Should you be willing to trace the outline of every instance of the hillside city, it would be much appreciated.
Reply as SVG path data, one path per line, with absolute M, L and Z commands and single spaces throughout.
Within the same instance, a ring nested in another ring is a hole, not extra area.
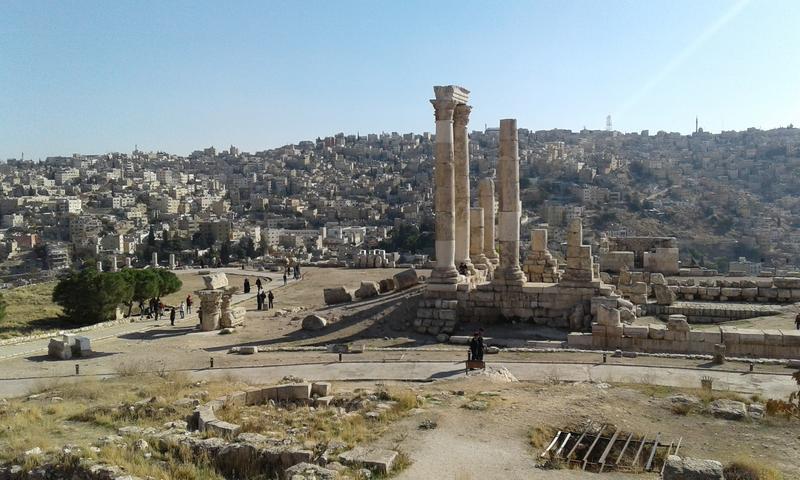
M 288 257 L 306 262 L 351 266 L 361 250 L 386 249 L 390 262 L 423 265 L 433 253 L 433 134 L 395 133 L 337 135 L 252 153 L 233 147 L 220 151 L 212 147 L 183 156 L 161 152 L 75 154 L 39 160 L 9 159 L 0 167 L 1 266 L 6 283 L 18 284 L 49 276 L 62 269 L 100 261 L 110 269 L 112 256 L 122 265 L 147 266 L 155 259 L 165 266 L 172 253 L 177 265 L 212 265 L 257 259 L 263 265 L 278 265 Z M 732 260 L 756 275 L 762 267 L 787 269 L 800 264 L 800 177 L 800 128 L 709 133 L 698 127 L 691 135 L 663 132 L 622 133 L 610 130 L 519 130 L 523 241 L 529 241 L 529 229 L 547 223 L 553 246 L 563 244 L 565 226 L 575 217 L 583 218 L 587 236 L 596 246 L 606 236 L 664 236 L 680 238 L 681 265 L 700 265 L 726 273 Z M 472 180 L 494 175 L 498 154 L 499 128 L 470 132 Z

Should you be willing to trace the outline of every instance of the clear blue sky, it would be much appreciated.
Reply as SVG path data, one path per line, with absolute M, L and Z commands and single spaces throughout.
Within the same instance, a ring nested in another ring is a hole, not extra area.
M 692 131 L 696 114 L 707 131 L 800 124 L 800 0 L 724 0 L 448 1 L 438 0 L 332 1 L 71 1 L 5 0 L 0 3 L 0 158 L 17 157 L 36 158 L 60 154 L 129 151 L 135 147 L 185 154 L 199 147 L 236 145 L 249 152 L 341 132 L 433 131 L 432 84 L 461 84 L 472 91 L 472 128 L 497 125 L 500 118 L 517 117 L 522 128 L 604 128 L 606 115 L 611 113 L 616 130 Z

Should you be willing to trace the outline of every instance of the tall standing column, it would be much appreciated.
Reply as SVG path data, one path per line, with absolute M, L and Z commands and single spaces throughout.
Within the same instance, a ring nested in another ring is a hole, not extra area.
M 455 228 L 454 165 L 453 134 L 453 117 L 456 101 L 448 98 L 438 98 L 430 101 L 434 105 L 436 119 L 434 192 L 435 214 L 435 243 L 436 265 L 431 275 L 430 284 L 458 284 L 459 275 L 455 265 L 455 241 L 454 232 Z
M 483 209 L 484 227 L 484 241 L 483 243 L 484 253 L 486 257 L 492 265 L 497 265 L 499 261 L 499 257 L 495 247 L 495 208 L 494 181 L 490 178 L 483 178 L 479 183 L 479 206 Z
M 524 284 L 525 276 L 520 267 L 519 261 L 520 255 L 520 218 L 519 173 L 518 136 L 516 119 L 502 119 L 500 123 L 500 135 L 498 167 L 497 171 L 499 187 L 499 219 L 498 224 L 499 230 L 498 239 L 501 251 L 499 268 L 495 273 L 495 280 L 507 284 Z
M 474 269 L 470 257 L 470 196 L 469 173 L 469 141 L 467 129 L 471 107 L 465 104 L 458 104 L 454 111 L 454 172 L 455 194 L 455 264 L 460 266 L 464 264 L 470 272 Z
M 487 268 L 487 260 L 484 253 L 484 212 L 483 208 L 477 207 L 470 208 L 470 256 L 475 268 L 483 270 Z

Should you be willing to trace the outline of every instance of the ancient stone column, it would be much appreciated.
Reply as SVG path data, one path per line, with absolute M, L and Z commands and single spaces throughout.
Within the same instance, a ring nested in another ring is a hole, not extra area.
M 195 292 L 200 299 L 200 327 L 201 331 L 210 331 L 219 329 L 221 313 L 221 301 L 222 297 L 225 292 L 223 289 L 206 289 Z
M 169 268 L 173 271 L 176 267 L 175 254 L 171 253 L 170 255 L 169 253 Z
M 103 262 L 100 260 L 99 259 L 96 263 L 96 268 L 98 272 L 102 272 L 103 270 Z
M 151 264 L 153 268 L 157 268 L 158 266 L 158 256 L 157 252 L 153 252 L 152 255 Z
M 456 101 L 443 95 L 435 86 L 436 99 L 430 100 L 434 107 L 436 120 L 434 193 L 435 213 L 435 246 L 436 264 L 430 278 L 430 284 L 458 284 L 459 275 L 455 265 L 455 224 L 454 213 L 455 207 L 454 184 L 453 117 Z
M 483 208 L 477 207 L 470 208 L 470 253 L 471 259 L 476 269 L 486 269 L 488 262 L 484 252 L 484 212 Z
M 521 284 L 525 283 L 525 276 L 520 267 L 520 218 L 519 173 L 518 138 L 516 119 L 502 119 L 500 123 L 499 157 L 497 170 L 499 199 L 498 240 L 501 252 L 499 266 L 494 275 L 494 281 L 510 285 Z
M 114 255 L 111 260 L 112 262 L 111 266 L 112 272 L 117 272 L 118 270 L 118 261 L 116 255 Z
M 127 268 L 131 268 L 132 266 L 132 258 L 130 257 L 126 257 L 125 260 L 126 266 Z
M 457 266 L 465 264 L 469 270 L 473 270 L 470 254 L 470 195 L 469 172 L 469 141 L 467 129 L 471 107 L 465 104 L 458 104 L 454 111 L 453 133 L 454 139 L 454 166 L 455 200 L 455 262 Z
M 494 181 L 489 178 L 483 178 L 479 183 L 479 202 L 480 206 L 483 210 L 484 226 L 484 253 L 489 262 L 496 266 L 499 262 L 499 257 L 495 247 L 495 209 L 494 186 Z

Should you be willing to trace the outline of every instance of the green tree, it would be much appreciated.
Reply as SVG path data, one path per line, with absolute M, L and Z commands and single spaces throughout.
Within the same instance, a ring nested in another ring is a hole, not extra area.
M 62 306 L 66 319 L 73 323 L 92 324 L 112 319 L 116 309 L 120 304 L 130 304 L 134 288 L 119 273 L 99 272 L 93 269 L 86 269 L 79 272 L 71 272 L 56 285 L 52 295 L 53 301 Z
M 231 244 L 230 240 L 226 240 L 226 241 L 222 243 L 219 256 L 222 264 L 227 264 L 230 260 L 231 248 Z
M 156 275 L 158 296 L 161 297 L 180 291 L 183 282 L 173 273 L 167 270 L 158 269 L 154 271 Z
M 158 296 L 160 279 L 156 270 L 150 269 L 125 269 L 118 273 L 128 284 L 132 286 L 132 292 L 131 299 L 128 303 L 129 308 L 128 312 L 128 316 L 130 316 L 133 304 L 136 303 L 142 303 Z

